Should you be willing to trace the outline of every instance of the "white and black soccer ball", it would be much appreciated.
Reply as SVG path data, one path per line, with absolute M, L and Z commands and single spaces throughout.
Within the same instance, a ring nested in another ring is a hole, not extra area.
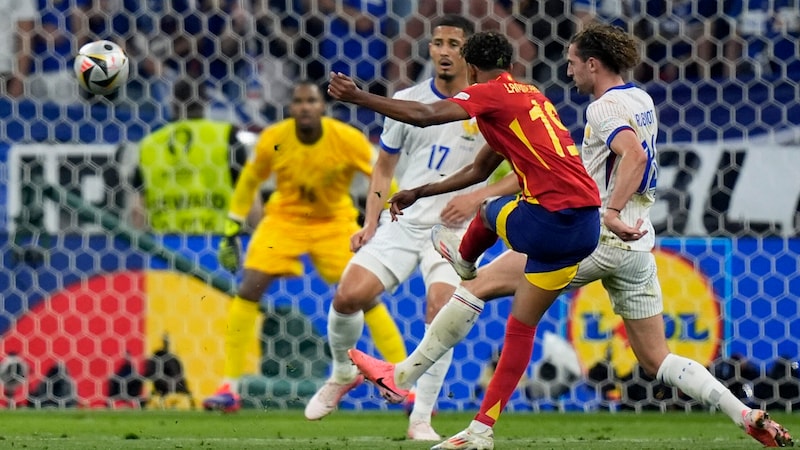
M 108 95 L 114 92 L 127 82 L 129 73 L 129 60 L 123 49 L 112 41 L 101 40 L 88 43 L 81 47 L 74 63 L 74 70 L 79 83 L 83 89 L 93 94 L 100 95 Z

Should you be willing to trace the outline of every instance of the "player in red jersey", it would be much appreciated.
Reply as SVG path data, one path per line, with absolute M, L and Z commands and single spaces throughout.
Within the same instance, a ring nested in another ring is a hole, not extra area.
M 481 150 L 473 163 L 441 181 L 399 192 L 390 200 L 393 218 L 402 215 L 402 210 L 420 198 L 453 191 L 485 180 L 505 157 L 512 165 L 522 191 L 520 195 L 502 197 L 485 202 L 471 223 L 461 243 L 443 227 L 434 228 L 432 239 L 439 252 L 451 262 L 464 280 L 474 277 L 476 259 L 501 236 L 509 247 L 527 255 L 524 278 L 516 292 L 507 325 L 503 349 L 495 374 L 488 388 L 479 412 L 468 429 L 434 448 L 462 448 L 464 444 L 485 448 L 493 447 L 492 427 L 514 391 L 530 360 L 536 326 L 547 309 L 576 274 L 578 262 L 591 253 L 598 243 L 600 226 L 598 207 L 600 202 L 597 186 L 586 172 L 577 149 L 551 102 L 534 86 L 515 81 L 508 72 L 511 64 L 512 46 L 504 36 L 492 31 L 473 35 L 461 49 L 467 63 L 471 86 L 451 98 L 429 104 L 385 98 L 359 90 L 351 79 L 341 74 L 333 74 L 328 92 L 335 98 L 367 107 L 396 120 L 421 127 L 474 117 L 489 146 Z M 387 401 L 399 402 L 408 394 L 401 381 L 407 374 L 395 373 L 394 366 L 386 365 L 387 370 L 366 371 L 365 376 L 377 385 Z M 472 299 L 457 290 L 446 307 L 441 310 L 442 320 L 468 321 L 477 319 Z M 351 349 L 351 357 L 361 369 L 360 360 L 370 357 Z M 639 229 L 630 228 L 631 237 L 638 238 Z

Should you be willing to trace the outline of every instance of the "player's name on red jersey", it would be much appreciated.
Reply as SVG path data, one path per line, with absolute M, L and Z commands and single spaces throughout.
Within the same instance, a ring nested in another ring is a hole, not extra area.
M 539 89 L 532 85 L 522 83 L 514 82 L 508 83 L 502 83 L 508 93 L 513 94 L 520 93 L 525 94 L 536 93 L 540 93 Z

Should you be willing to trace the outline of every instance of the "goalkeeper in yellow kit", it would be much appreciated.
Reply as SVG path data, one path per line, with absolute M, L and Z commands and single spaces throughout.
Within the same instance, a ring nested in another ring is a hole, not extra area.
M 225 336 L 224 380 L 216 393 L 202 402 L 205 409 L 231 412 L 240 409 L 239 380 L 244 370 L 245 350 L 253 339 L 262 296 L 276 278 L 303 275 L 302 255 L 308 254 L 321 277 L 329 283 L 337 282 L 352 255 L 350 237 L 358 231 L 357 211 L 348 192 L 356 171 L 371 176 L 373 152 L 372 146 L 360 130 L 337 120 L 323 116 L 325 108 L 322 92 L 314 83 L 303 81 L 294 87 L 290 108 L 290 118 L 274 124 L 262 132 L 251 157 L 242 170 L 230 203 L 229 217 L 224 236 L 220 243 L 218 256 L 221 266 L 233 272 L 239 268 L 241 247 L 238 237 L 259 185 L 274 173 L 277 187 L 265 206 L 265 215 L 253 233 L 244 262 L 244 273 L 238 292 L 229 306 Z M 386 359 L 397 362 L 407 356 L 404 342 L 394 321 L 383 303 L 377 301 L 364 315 L 377 348 Z

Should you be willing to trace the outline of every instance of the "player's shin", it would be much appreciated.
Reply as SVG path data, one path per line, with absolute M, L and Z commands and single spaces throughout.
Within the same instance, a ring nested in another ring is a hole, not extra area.
M 480 407 L 479 413 L 475 416 L 475 420 L 487 426 L 492 427 L 507 404 L 529 364 L 533 349 L 533 344 L 536 327 L 524 324 L 511 315 L 508 319 L 503 347 L 498 364 Z
M 255 333 L 255 323 L 259 315 L 259 303 L 243 299 L 236 295 L 231 301 L 228 310 L 224 345 L 225 351 L 224 374 L 226 382 L 230 383 L 232 391 L 236 392 L 236 385 L 244 370 L 245 360 L 247 356 L 246 350 L 252 345 Z
M 328 338 L 332 356 L 332 378 L 338 383 L 346 383 L 352 381 L 358 374 L 357 368 L 353 365 L 347 353 L 349 349 L 355 347 L 357 342 L 363 331 L 364 325 L 364 315 L 363 311 L 359 311 L 353 314 L 343 314 L 336 311 L 331 304 L 328 319 Z
M 395 382 L 401 389 L 410 389 L 428 368 L 459 342 L 464 339 L 469 332 L 482 311 L 485 303 L 466 290 L 463 286 L 459 286 L 445 306 L 439 311 L 426 332 L 421 342 L 408 358 L 395 367 Z
M 743 426 L 742 411 L 748 409 L 733 393 L 720 382 L 704 367 L 699 363 L 693 360 L 673 354 L 668 354 L 660 366 L 657 375 L 657 379 L 670 386 L 676 387 L 694 399 L 703 403 L 708 406 L 712 406 L 721 410 L 733 420 L 738 426 Z

